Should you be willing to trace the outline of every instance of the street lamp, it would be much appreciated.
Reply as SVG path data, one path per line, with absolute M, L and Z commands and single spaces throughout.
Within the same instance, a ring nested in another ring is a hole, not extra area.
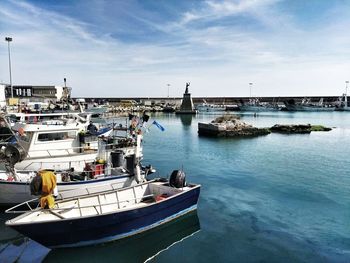
M 249 83 L 250 93 L 250 99 L 251 97 L 251 91 L 253 83 Z
M 167 98 L 168 97 L 169 99 L 169 90 L 171 85 L 169 84 L 167 84 L 168 90 Z
M 346 85 L 346 91 L 345 96 L 347 96 L 347 93 L 349 81 L 345 81 Z
M 8 50 L 9 62 L 9 66 L 10 80 L 11 96 L 12 99 L 13 97 L 13 93 L 12 80 L 11 67 L 11 63 L 10 48 L 10 43 L 12 40 L 12 38 L 10 37 L 5 37 L 5 41 L 9 42 L 8 43 Z

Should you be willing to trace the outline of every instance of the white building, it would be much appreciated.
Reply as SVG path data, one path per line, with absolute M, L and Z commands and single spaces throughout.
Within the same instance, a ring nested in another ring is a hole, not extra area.
M 44 102 L 51 101 L 61 101 L 59 100 L 70 98 L 71 94 L 71 88 L 67 87 L 59 86 L 43 86 L 21 85 L 13 85 L 12 89 L 13 91 L 13 98 L 18 99 L 23 102 L 32 101 Z M 2 84 L 1 90 L 0 92 L 4 93 L 6 99 L 11 98 L 11 86 L 9 85 Z M 0 101 L 1 99 L 1 94 L 0 95 Z

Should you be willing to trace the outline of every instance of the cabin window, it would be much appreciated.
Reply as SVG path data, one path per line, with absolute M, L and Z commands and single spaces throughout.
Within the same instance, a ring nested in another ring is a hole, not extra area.
M 71 132 L 66 132 L 48 133 L 40 133 L 38 136 L 38 141 L 55 141 L 59 140 L 74 139 L 75 137 L 75 132 L 73 131 L 69 131 Z

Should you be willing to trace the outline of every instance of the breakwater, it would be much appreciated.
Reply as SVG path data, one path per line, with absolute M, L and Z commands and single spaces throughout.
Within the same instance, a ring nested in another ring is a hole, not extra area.
M 84 98 L 80 97 L 76 97 L 72 99 L 83 99 L 87 102 L 95 102 L 101 104 L 105 103 L 116 104 L 129 100 L 130 101 L 134 101 L 138 103 L 142 103 L 151 105 L 154 104 L 166 103 L 173 104 L 178 104 L 182 101 L 182 97 L 102 97 L 104 98 L 88 97 Z M 202 103 L 204 100 L 208 103 L 217 104 L 221 104 L 230 105 L 239 104 L 243 102 L 245 103 L 249 101 L 252 97 L 192 97 L 193 103 L 198 104 Z M 306 96 L 268 96 L 264 97 L 258 97 L 260 102 L 272 103 L 273 102 L 278 102 L 282 103 L 289 100 L 293 99 L 297 102 L 301 102 Z M 340 96 L 307 96 L 308 100 L 309 98 L 311 102 L 318 102 L 322 97 L 325 103 L 332 103 L 337 101 Z

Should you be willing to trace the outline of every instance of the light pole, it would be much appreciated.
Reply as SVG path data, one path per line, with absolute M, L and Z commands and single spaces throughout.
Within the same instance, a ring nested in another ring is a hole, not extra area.
M 169 99 L 169 90 L 171 85 L 169 84 L 167 84 L 168 91 L 167 96 Z
M 347 96 L 347 93 L 349 81 L 345 81 L 346 85 L 346 91 L 345 96 Z
M 10 37 L 5 37 L 5 41 L 9 42 L 8 43 L 8 50 L 9 62 L 9 66 L 10 82 L 11 94 L 11 98 L 13 98 L 13 93 L 12 80 L 11 65 L 10 47 L 10 43 L 12 40 L 12 38 Z
M 253 83 L 249 83 L 250 93 L 250 99 L 252 95 L 251 94 L 252 87 Z

